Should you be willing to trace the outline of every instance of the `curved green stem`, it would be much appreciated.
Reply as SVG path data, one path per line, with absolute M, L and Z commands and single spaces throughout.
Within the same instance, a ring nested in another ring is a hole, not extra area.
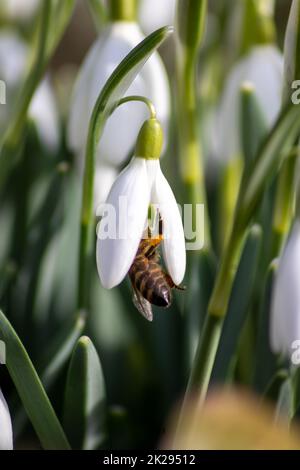
M 126 103 L 130 102 L 134 102 L 134 101 L 143 103 L 148 107 L 151 119 L 155 119 L 156 117 L 156 112 L 154 104 L 147 98 L 142 96 L 136 95 L 131 95 L 133 96 L 129 96 L 125 97 L 118 101 L 116 108 Z
M 203 204 L 205 209 L 205 244 L 207 248 L 210 244 L 209 225 L 209 220 L 206 201 L 205 182 L 203 165 L 202 160 L 202 151 L 200 143 L 198 123 L 197 80 L 197 70 L 199 51 L 202 41 L 204 31 L 207 5 L 206 0 L 181 0 L 178 4 L 178 32 L 177 55 L 177 92 L 178 97 L 177 104 L 178 126 L 181 174 L 185 189 L 185 195 L 187 202 L 192 204 L 194 210 L 197 204 Z

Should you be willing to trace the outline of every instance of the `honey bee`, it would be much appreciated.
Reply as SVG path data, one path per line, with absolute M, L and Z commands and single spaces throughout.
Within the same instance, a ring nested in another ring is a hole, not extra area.
M 170 275 L 164 271 L 161 265 L 159 264 L 160 258 L 158 251 L 159 246 L 163 240 L 162 229 L 162 221 L 160 218 L 159 223 L 159 234 L 155 237 L 151 237 L 151 230 L 148 228 L 148 238 L 141 239 L 137 253 L 128 273 L 129 275 L 133 290 L 133 303 L 138 310 L 147 320 L 152 321 L 153 319 L 152 305 L 166 308 L 171 305 L 172 297 L 171 292 L 173 288 L 180 290 L 185 290 L 185 287 L 177 286 L 173 281 Z

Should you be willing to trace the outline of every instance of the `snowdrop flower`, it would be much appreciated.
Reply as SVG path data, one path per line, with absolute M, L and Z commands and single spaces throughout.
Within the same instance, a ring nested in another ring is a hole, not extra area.
M 100 92 L 110 75 L 123 59 L 144 37 L 137 24 L 133 21 L 116 21 L 109 24 L 92 47 L 83 64 L 73 92 L 68 125 L 68 143 L 71 150 L 76 154 L 78 159 L 81 160 L 85 151 L 89 123 L 92 111 Z M 144 107 L 141 103 L 131 102 L 115 110 L 113 114 L 108 120 L 97 149 L 98 165 L 104 165 L 104 174 L 102 179 L 105 179 L 109 165 L 117 169 L 125 162 L 134 146 L 136 135 L 147 116 Z M 147 62 L 125 95 L 142 95 L 150 99 L 156 107 L 157 115 L 161 122 L 165 132 L 167 132 L 170 104 L 169 87 L 166 72 L 158 53 L 154 53 Z M 98 203 L 104 202 L 108 193 L 103 190 L 98 194 Z M 110 189 L 106 184 L 106 189 Z
M 280 110 L 281 104 L 282 87 L 283 77 L 283 59 L 281 54 L 277 48 L 271 45 L 266 45 L 253 48 L 247 56 L 239 61 L 233 68 L 226 82 L 219 109 L 217 113 L 216 126 L 218 137 L 215 146 L 214 152 L 217 158 L 224 162 L 241 155 L 241 145 L 239 127 L 240 89 L 242 84 L 246 81 L 252 83 L 256 91 L 257 97 L 265 114 L 266 123 L 270 126 L 274 123 Z
M 299 78 L 298 75 L 297 65 L 298 63 L 298 36 L 300 25 L 299 26 L 300 16 L 299 17 L 300 9 L 300 4 L 299 0 L 293 0 L 291 7 L 287 26 L 286 31 L 284 45 L 284 65 L 285 93 L 285 97 L 287 100 L 291 92 L 293 81 Z
M 176 0 L 141 0 L 139 6 L 139 22 L 142 28 L 146 35 L 147 35 L 160 28 L 167 25 L 173 25 L 175 16 L 176 4 Z
M 25 43 L 14 33 L 10 31 L 4 31 L 0 33 L 0 76 L 6 86 L 6 104 L 0 106 L 0 128 L 2 132 L 4 131 L 10 116 L 17 95 L 20 89 L 26 70 L 28 53 L 28 49 Z M 42 143 L 51 151 L 55 151 L 59 144 L 59 130 L 58 115 L 56 107 L 54 95 L 48 77 L 42 81 L 35 94 L 30 105 L 28 115 L 36 124 L 37 130 Z
M 25 21 L 29 20 L 35 13 L 40 4 L 40 0 L 2 0 L 0 10 L 3 11 L 5 17 L 14 21 L 19 21 L 17 20 Z
M 8 407 L 2 392 L 0 388 L 0 450 L 13 450 L 13 444 L 12 427 L 10 415 Z
M 272 350 L 276 353 L 281 353 L 290 358 L 292 357 L 293 349 L 293 343 L 300 340 L 300 245 L 300 221 L 296 220 L 289 239 L 282 255 L 280 259 L 272 297 L 271 311 L 270 340 Z
M 109 289 L 118 285 L 128 273 L 137 251 L 139 243 L 143 236 L 144 230 L 147 225 L 149 204 L 155 204 L 163 221 L 163 254 L 168 272 L 175 284 L 179 285 L 184 277 L 186 260 L 184 233 L 180 213 L 173 193 L 161 170 L 159 161 L 162 145 L 162 132 L 161 127 L 157 120 L 152 118 L 144 123 L 139 135 L 134 156 L 129 164 L 118 177 L 112 187 L 107 199 L 106 203 L 115 209 L 116 237 L 102 237 L 101 233 L 105 233 L 106 217 L 102 218 L 98 228 L 97 251 L 97 263 L 98 271 L 102 285 Z M 126 205 L 126 217 L 121 214 L 124 201 Z

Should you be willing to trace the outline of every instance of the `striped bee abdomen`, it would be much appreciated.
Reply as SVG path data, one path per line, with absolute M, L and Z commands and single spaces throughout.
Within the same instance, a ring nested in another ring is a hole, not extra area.
M 130 269 L 129 275 L 134 286 L 147 301 L 154 305 L 161 307 L 168 307 L 171 302 L 171 290 L 166 278 L 166 275 L 158 263 L 149 260 L 145 257 L 139 256 L 141 257 L 137 257 Z

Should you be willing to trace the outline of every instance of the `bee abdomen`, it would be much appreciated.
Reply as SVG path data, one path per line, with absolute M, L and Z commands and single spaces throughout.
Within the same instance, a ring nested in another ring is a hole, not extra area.
M 142 295 L 147 300 L 152 304 L 161 307 L 167 307 L 170 305 L 171 301 L 170 289 L 163 276 L 161 273 L 154 275 L 148 272 L 143 275 L 139 277 L 137 287 Z

